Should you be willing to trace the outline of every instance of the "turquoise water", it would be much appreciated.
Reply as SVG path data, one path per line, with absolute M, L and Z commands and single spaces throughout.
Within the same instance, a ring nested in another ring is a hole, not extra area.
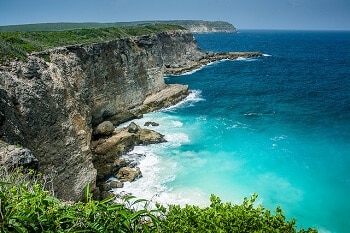
M 201 205 L 208 205 L 210 193 L 214 193 L 226 201 L 241 203 L 244 197 L 255 193 L 259 194 L 258 203 L 272 209 L 280 205 L 288 218 L 296 217 L 299 227 L 315 227 L 322 232 L 350 232 L 350 47 L 350 32 L 262 31 L 242 31 L 237 34 L 218 34 L 196 35 L 197 42 L 203 50 L 224 51 L 261 51 L 266 55 L 256 59 L 239 59 L 235 61 L 223 61 L 211 64 L 191 73 L 179 76 L 166 77 L 166 82 L 187 84 L 193 92 L 185 101 L 171 108 L 149 114 L 136 122 L 140 124 L 150 120 L 160 123 L 160 127 L 149 127 L 164 134 L 169 142 L 145 147 L 136 147 L 132 153 L 144 153 L 148 157 L 140 164 L 144 177 L 136 182 L 126 185 L 125 190 L 139 196 L 155 199 L 164 203 L 195 203 Z

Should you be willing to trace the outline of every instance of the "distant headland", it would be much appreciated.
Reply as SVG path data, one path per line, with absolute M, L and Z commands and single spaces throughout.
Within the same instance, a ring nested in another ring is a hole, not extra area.
M 103 23 L 92 22 L 74 23 L 65 22 L 55 23 L 46 23 L 32 24 L 16 25 L 0 26 L 0 32 L 19 31 L 54 31 L 61 30 L 84 29 L 96 28 L 113 27 L 132 27 L 149 26 L 161 24 L 165 25 L 164 24 L 180 26 L 188 30 L 193 33 L 207 33 L 224 32 L 231 33 L 236 32 L 236 28 L 230 23 L 222 21 L 214 21 L 192 20 L 169 20 L 165 21 L 145 21 L 125 22 Z

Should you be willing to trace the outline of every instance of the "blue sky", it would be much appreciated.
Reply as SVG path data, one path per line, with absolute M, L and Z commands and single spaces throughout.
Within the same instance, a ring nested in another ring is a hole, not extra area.
M 220 20 L 230 22 L 239 29 L 291 29 L 336 30 L 350 30 L 350 0 L 0 0 L 0 25 L 22 24 L 52 22 L 118 22 L 148 20 L 185 19 Z

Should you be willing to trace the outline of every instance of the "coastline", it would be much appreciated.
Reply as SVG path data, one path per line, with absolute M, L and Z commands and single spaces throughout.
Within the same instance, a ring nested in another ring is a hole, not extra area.
M 154 114 L 161 114 L 164 112 L 171 111 L 176 108 L 185 104 L 191 104 L 203 100 L 200 96 L 200 92 L 190 89 L 188 95 L 184 98 L 177 102 L 154 111 L 151 111 L 141 118 L 128 121 L 116 126 L 117 130 L 126 127 L 132 122 L 148 129 L 154 130 L 164 135 L 165 141 L 158 145 L 136 145 L 133 149 L 128 151 L 121 156 L 122 159 L 128 159 L 128 156 L 141 155 L 142 159 L 137 161 L 136 162 L 142 173 L 144 171 L 148 177 L 141 176 L 133 181 L 124 183 L 123 187 L 117 188 L 112 188 L 107 192 L 111 192 L 118 198 L 116 199 L 127 196 L 136 196 L 139 198 L 144 198 L 164 204 L 179 204 L 183 205 L 193 203 L 193 200 L 197 200 L 197 205 L 204 206 L 209 204 L 208 197 L 206 197 L 198 191 L 194 192 L 191 198 L 184 196 L 180 193 L 177 194 L 178 196 L 169 197 L 168 194 L 161 194 L 164 189 L 161 183 L 157 184 L 152 183 L 151 179 L 156 179 L 156 175 L 163 169 L 158 167 L 160 160 L 153 150 L 158 147 L 167 147 L 178 146 L 189 140 L 186 135 L 168 135 L 165 133 L 165 129 L 160 126 L 157 117 L 154 117 Z M 206 60 L 206 62 L 201 62 L 199 69 L 197 66 L 193 66 L 192 70 L 181 73 L 163 76 L 171 76 L 186 75 L 186 73 L 192 74 L 209 65 L 226 60 L 233 60 L 257 57 L 255 53 L 236 53 L 233 57 L 231 52 L 229 59 L 222 55 L 216 59 Z M 110 177 L 104 182 L 109 183 L 115 181 L 121 181 L 114 177 Z M 182 126 L 181 122 L 174 121 L 172 127 L 176 128 Z M 163 179 L 167 182 L 170 182 L 175 178 L 170 176 Z M 150 125 L 146 126 L 146 122 L 153 122 L 157 124 L 157 126 Z M 174 199 L 176 203 L 169 203 L 169 201 Z M 150 114 L 153 117 L 149 118 Z M 160 145 L 164 143 L 167 145 Z
M 95 132 L 99 125 L 107 121 L 104 126 L 117 125 L 128 120 L 140 118 L 144 114 L 177 103 L 188 95 L 188 87 L 184 85 L 165 85 L 164 75 L 181 74 L 218 60 L 242 57 L 261 56 L 261 53 L 224 53 L 202 52 L 198 46 L 193 35 L 188 30 L 167 30 L 157 33 L 90 44 L 80 44 L 50 49 L 44 52 L 28 54 L 28 61 L 12 60 L 0 68 L 1 83 L 0 96 L 0 137 L 12 145 L 20 144 L 31 151 L 38 163 L 38 172 L 55 174 L 55 194 L 61 199 L 77 201 L 81 199 L 86 184 L 90 184 L 91 192 L 99 192 L 98 184 L 106 174 L 113 173 L 118 156 L 138 144 L 154 143 L 151 138 L 144 140 L 145 132 L 141 130 L 126 130 L 127 139 L 115 136 L 114 130 L 101 135 Z M 118 143 L 124 140 L 126 144 L 118 148 Z
M 215 62 L 225 60 L 235 60 L 241 58 L 254 58 L 259 57 L 264 55 L 260 52 L 215 52 L 217 53 L 211 52 L 203 52 L 201 57 L 195 62 L 190 62 L 182 66 L 178 66 L 166 67 L 165 70 L 164 74 L 165 76 L 176 75 L 182 75 L 186 73 L 191 72 L 209 64 Z
M 116 196 L 117 200 L 126 196 L 134 196 L 150 200 L 153 204 L 157 202 L 165 205 L 172 204 L 178 204 L 182 205 L 189 204 L 196 204 L 203 206 L 209 204 L 208 197 L 201 194 L 199 190 L 194 190 L 191 197 L 181 191 L 175 193 L 169 192 L 166 187 L 166 183 L 174 181 L 175 178 L 172 173 L 178 169 L 178 166 L 170 157 L 164 161 L 162 151 L 175 149 L 182 145 L 190 142 L 188 135 L 181 132 L 183 128 L 183 123 L 178 120 L 176 116 L 170 116 L 166 114 L 173 111 L 177 108 L 189 106 L 195 103 L 203 100 L 200 95 L 199 91 L 194 90 L 184 99 L 175 105 L 169 107 L 145 114 L 143 118 L 133 120 L 119 125 L 117 129 L 125 127 L 133 122 L 147 129 L 154 130 L 164 135 L 165 142 L 147 145 L 138 145 L 120 157 L 125 158 L 129 156 L 142 155 L 142 160 L 138 160 L 138 166 L 142 172 L 142 176 L 132 182 L 125 182 L 123 187 L 119 188 L 114 188 L 110 190 Z M 160 126 L 144 126 L 148 121 L 156 122 Z M 104 182 L 119 181 L 115 177 L 110 177 Z

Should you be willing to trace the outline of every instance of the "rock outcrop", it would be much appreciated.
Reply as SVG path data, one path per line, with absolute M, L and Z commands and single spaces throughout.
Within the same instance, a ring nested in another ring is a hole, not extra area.
M 19 144 L 29 149 L 37 159 L 40 172 L 57 174 L 54 181 L 56 194 L 62 199 L 71 200 L 79 200 L 87 183 L 94 189 L 97 175 L 104 177 L 105 171 L 111 171 L 117 152 L 126 150 L 128 143 L 115 146 L 116 141 L 131 140 L 120 135 L 127 134 L 132 138 L 140 143 L 155 143 L 146 136 L 150 133 L 124 132 L 115 138 L 111 128 L 104 133 L 97 133 L 98 142 L 91 142 L 94 130 L 101 122 L 108 121 L 115 125 L 140 116 L 144 113 L 175 103 L 188 95 L 188 87 L 181 85 L 166 85 L 163 78 L 164 73 L 175 74 L 202 65 L 216 57 L 200 51 L 192 34 L 185 30 L 176 30 L 141 36 L 127 38 L 87 45 L 75 45 L 57 48 L 30 55 L 27 62 L 17 61 L 9 61 L 7 65 L 0 66 L 0 139 L 12 144 Z M 107 135 L 112 133 L 111 137 L 103 138 Z M 136 131 L 144 132 L 136 127 Z
M 93 153 L 93 162 L 98 173 L 97 179 L 99 182 L 103 182 L 113 173 L 118 169 L 123 166 L 120 163 L 119 156 L 126 153 L 130 150 L 136 145 L 147 145 L 149 144 L 165 142 L 164 136 L 157 132 L 152 130 L 142 128 L 134 123 L 132 122 L 128 126 L 114 131 L 112 136 L 100 138 L 91 142 L 91 149 Z
M 112 134 L 115 129 L 114 125 L 109 121 L 105 121 L 101 123 L 100 123 L 95 129 L 93 133 L 96 136 L 107 136 Z
M 177 75 L 197 69 L 212 62 L 228 59 L 226 60 L 234 60 L 240 58 L 252 58 L 261 56 L 263 55 L 259 52 L 215 52 L 217 53 L 211 52 L 203 52 L 193 61 L 189 61 L 180 65 L 170 65 L 166 67 L 165 72 L 168 75 Z
M 0 66 L 0 138 L 12 144 L 19 144 L 31 150 L 39 161 L 39 170 L 43 172 L 53 172 L 58 175 L 55 179 L 55 191 L 61 199 L 79 200 L 85 186 L 90 183 L 94 184 L 97 174 L 90 146 L 93 129 L 104 121 L 109 120 L 115 125 L 133 118 L 139 117 L 150 109 L 142 106 L 146 98 L 163 90 L 172 88 L 164 83 L 164 63 L 177 63 L 191 59 L 193 54 L 200 53 L 193 36 L 186 30 L 167 31 L 156 34 L 121 39 L 90 45 L 75 45 L 53 49 L 30 55 L 27 62 L 11 61 L 8 66 Z
M 214 21 L 192 20 L 163 20 L 159 21 L 145 21 L 127 22 L 105 23 L 48 23 L 30 24 L 30 31 L 51 31 L 56 29 L 54 28 L 59 28 L 59 30 L 71 30 L 85 28 L 115 27 L 140 27 L 156 25 L 162 24 L 177 25 L 185 28 L 193 33 L 204 33 L 227 32 L 236 32 L 236 28 L 230 23 L 222 21 Z M 17 31 L 28 31 L 28 25 L 11 25 L 7 26 L 0 26 L 0 32 Z
M 20 147 L 21 146 L 10 145 L 4 142 L 0 141 L 0 166 L 4 166 L 8 168 L 8 169 L 12 169 L 16 167 L 21 167 L 33 169 L 37 169 L 38 165 L 38 160 L 29 149 Z

